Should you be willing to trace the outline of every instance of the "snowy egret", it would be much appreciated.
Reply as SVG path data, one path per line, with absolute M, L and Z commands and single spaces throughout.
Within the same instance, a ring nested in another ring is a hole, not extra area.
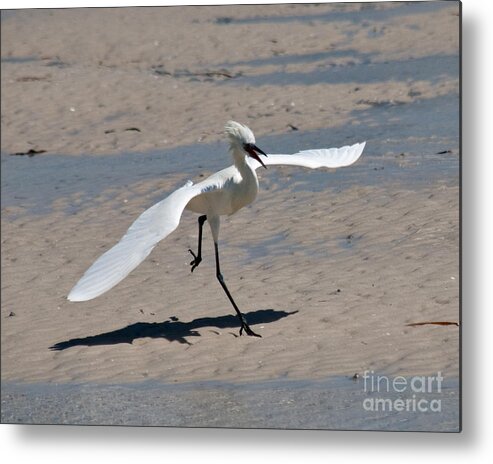
M 220 215 L 230 215 L 253 202 L 256 197 L 259 187 L 256 169 L 261 166 L 265 168 L 269 165 L 295 165 L 314 169 L 321 167 L 334 168 L 352 165 L 361 155 L 366 142 L 340 148 L 308 150 L 291 155 L 267 155 L 255 145 L 255 136 L 249 128 L 237 122 L 229 121 L 224 128 L 229 139 L 234 165 L 215 173 L 202 182 L 194 184 L 190 181 L 164 199 L 145 211 L 138 217 L 118 243 L 96 260 L 70 292 L 68 299 L 73 302 L 90 300 L 108 291 L 122 280 L 148 256 L 159 241 L 163 239 L 176 229 L 185 208 L 199 214 L 198 223 L 198 243 L 197 254 L 188 249 L 193 258 L 190 264 L 192 273 L 202 261 L 202 230 L 204 222 L 209 221 L 215 248 L 216 276 L 241 321 L 240 336 L 243 331 L 250 336 L 261 336 L 252 331 L 239 309 L 227 287 L 220 268 L 218 243 L 220 219 Z M 266 156 L 262 160 L 259 155 Z

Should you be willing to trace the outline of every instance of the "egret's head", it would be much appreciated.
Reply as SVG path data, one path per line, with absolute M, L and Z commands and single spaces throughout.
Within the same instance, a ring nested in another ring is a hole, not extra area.
M 253 132 L 246 126 L 234 121 L 229 121 L 225 127 L 225 133 L 229 138 L 232 151 L 241 151 L 247 155 L 257 160 L 262 166 L 266 167 L 257 154 L 261 154 L 267 156 L 264 152 L 255 145 L 255 138 Z

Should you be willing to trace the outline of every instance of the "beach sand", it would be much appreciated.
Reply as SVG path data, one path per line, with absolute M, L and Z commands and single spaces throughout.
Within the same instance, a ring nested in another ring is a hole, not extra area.
M 458 4 L 421 6 L 402 4 L 351 4 L 26 11 L 2 16 L 2 309 L 2 381 L 30 383 L 123 383 L 153 380 L 168 383 L 203 381 L 256 382 L 273 379 L 322 379 L 372 371 L 395 375 L 437 374 L 456 380 L 459 374 L 459 291 L 458 73 Z M 357 165 L 333 172 L 282 168 L 259 172 L 261 190 L 255 203 L 221 222 L 221 266 L 229 287 L 259 338 L 238 336 L 238 321 L 216 279 L 210 230 L 205 228 L 203 262 L 191 275 L 187 248 L 197 248 L 196 216 L 186 212 L 178 229 L 155 249 L 149 258 L 116 288 L 92 301 L 74 304 L 65 297 L 90 264 L 121 237 L 140 212 L 187 180 L 230 163 L 221 129 L 229 118 L 245 122 L 276 153 L 275 142 L 289 136 L 289 145 L 312 143 L 331 146 L 367 141 L 367 148 Z M 205 147 L 212 157 L 172 158 L 177 167 L 166 174 L 166 168 L 141 176 L 131 171 L 152 152 Z M 417 123 L 422 133 L 397 119 L 427 105 L 440 111 L 437 101 L 452 105 L 453 123 L 442 127 L 450 112 Z M 102 157 L 113 160 L 90 176 L 78 176 L 79 159 L 89 165 Z M 416 74 L 385 76 L 391 63 L 398 69 L 417 68 Z M 61 168 L 43 177 L 43 160 Z M 46 150 L 35 157 L 9 155 L 31 150 Z M 130 174 L 119 181 L 112 164 Z M 414 323 L 438 321 L 454 324 L 409 326 Z M 439 66 L 452 62 L 452 72 Z
M 224 122 L 231 118 L 252 124 L 257 136 L 289 131 L 288 123 L 302 130 L 338 127 L 349 123 L 351 112 L 380 101 L 409 102 L 457 91 L 458 77 L 434 82 L 416 78 L 411 82 L 395 79 L 364 81 L 365 74 L 358 75 L 358 81 L 304 84 L 314 70 L 322 70 L 328 80 L 332 70 L 342 66 L 350 67 L 371 61 L 374 65 L 389 61 L 458 54 L 458 8 L 456 4 L 443 8 L 404 8 L 403 13 L 379 17 L 354 23 L 344 16 L 338 21 L 337 14 L 360 10 L 361 4 L 301 5 L 141 8 L 27 11 L 5 18 L 2 24 L 2 150 L 9 153 L 38 149 L 64 154 L 97 154 L 146 151 L 221 139 Z M 299 77 L 299 84 L 279 85 L 275 83 L 252 85 L 240 76 L 267 78 L 276 72 Z M 395 10 L 400 4 L 383 2 L 364 6 L 364 10 Z M 251 17 L 265 17 L 272 21 L 240 22 Z M 331 12 L 335 21 L 323 20 Z M 140 132 L 125 129 L 138 128 Z
M 293 195 L 280 189 L 271 197 L 263 192 L 255 205 L 222 223 L 222 266 L 226 279 L 241 308 L 263 338 L 238 337 L 238 321 L 215 279 L 212 244 L 206 228 L 204 263 L 191 275 L 187 248 L 196 248 L 196 219 L 188 214 L 178 231 L 161 244 L 144 263 L 113 291 L 85 304 L 72 304 L 65 299 L 72 285 L 100 253 L 116 242 L 140 208 L 123 206 L 123 197 L 86 209 L 83 213 L 67 217 L 63 212 L 8 221 L 3 225 L 2 372 L 5 379 L 52 382 L 74 381 L 125 382 L 150 378 L 173 382 L 206 379 L 246 381 L 281 377 L 320 378 L 335 374 L 352 374 L 370 369 L 395 374 L 432 373 L 439 370 L 455 377 L 458 372 L 458 329 L 454 326 L 406 327 L 410 323 L 426 321 L 458 321 L 458 187 L 438 186 L 432 189 L 383 191 L 374 187 L 348 189 L 327 199 L 326 192 Z M 48 348 L 62 341 L 61 351 L 52 351 Z M 245 243 L 245 230 L 251 238 Z

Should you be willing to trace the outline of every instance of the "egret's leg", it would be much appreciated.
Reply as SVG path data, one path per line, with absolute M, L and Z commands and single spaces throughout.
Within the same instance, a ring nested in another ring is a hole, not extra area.
M 202 246 L 202 233 L 203 225 L 207 219 L 207 215 L 203 215 L 198 218 L 199 229 L 198 242 L 198 247 L 197 256 L 191 249 L 187 250 L 190 252 L 194 259 L 190 262 L 191 268 L 191 272 L 193 272 L 195 268 L 199 265 L 202 260 L 201 254 Z
M 218 280 L 230 301 L 234 308 L 237 314 L 240 319 L 241 326 L 240 331 L 240 336 L 245 329 L 246 334 L 252 336 L 261 337 L 261 335 L 255 333 L 251 329 L 247 323 L 245 317 L 240 311 L 229 291 L 224 280 L 223 276 L 220 271 L 219 257 L 218 246 L 217 242 L 214 243 L 215 247 L 216 271 L 216 276 Z

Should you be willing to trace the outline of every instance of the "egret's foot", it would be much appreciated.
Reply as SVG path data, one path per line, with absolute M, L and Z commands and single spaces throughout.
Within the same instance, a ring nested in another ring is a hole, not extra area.
M 191 272 L 193 272 L 195 268 L 199 265 L 202 260 L 201 256 L 198 256 L 190 249 L 188 250 L 193 257 L 194 258 L 190 263 L 191 268 Z
M 243 330 L 244 330 L 247 335 L 261 338 L 262 336 L 254 332 L 251 329 L 244 318 L 241 322 L 241 327 L 239 332 L 241 337 Z

